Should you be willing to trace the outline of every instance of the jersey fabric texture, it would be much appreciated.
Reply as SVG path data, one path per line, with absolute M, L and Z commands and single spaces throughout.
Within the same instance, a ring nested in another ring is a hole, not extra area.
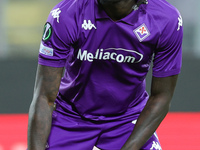
M 153 77 L 166 77 L 179 74 L 181 67 L 182 39 L 183 35 L 183 31 L 181 23 L 182 19 L 176 8 L 164 0 L 149 0 L 147 4 L 140 5 L 139 9 L 132 12 L 122 19 L 115 22 L 106 14 L 102 7 L 98 4 L 97 0 L 64 0 L 54 7 L 50 13 L 45 28 L 43 38 L 40 48 L 39 59 L 39 64 L 54 67 L 66 67 L 61 83 L 58 96 L 56 101 L 62 108 L 63 113 L 68 112 L 75 112 L 85 118 L 92 120 L 112 120 L 117 118 L 140 113 L 149 97 L 145 89 L 145 79 L 151 63 L 153 59 Z

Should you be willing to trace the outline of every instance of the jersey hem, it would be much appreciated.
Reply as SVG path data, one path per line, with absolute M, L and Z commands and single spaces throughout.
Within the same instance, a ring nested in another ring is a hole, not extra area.
M 179 74 L 181 71 L 179 69 L 175 69 L 177 70 L 174 70 L 166 72 L 158 72 L 160 71 L 156 72 L 152 72 L 154 73 L 152 75 L 155 77 L 167 77 Z
M 57 61 L 58 60 L 53 61 L 52 60 L 50 61 L 41 59 L 43 58 L 38 58 L 38 64 L 51 67 L 59 67 L 57 68 L 65 67 L 65 61 L 59 61 L 61 60 Z

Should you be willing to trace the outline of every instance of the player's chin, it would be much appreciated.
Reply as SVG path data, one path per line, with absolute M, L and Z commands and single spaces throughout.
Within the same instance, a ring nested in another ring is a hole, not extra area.
M 124 0 L 97 0 L 102 4 L 110 4 L 117 3 L 121 1 L 126 1 Z

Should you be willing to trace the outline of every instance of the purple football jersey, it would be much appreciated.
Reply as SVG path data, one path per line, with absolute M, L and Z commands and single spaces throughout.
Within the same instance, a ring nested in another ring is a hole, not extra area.
M 96 0 L 64 0 L 57 5 L 51 11 L 44 29 L 43 39 L 41 43 L 39 57 L 39 64 L 54 67 L 66 67 L 65 72 L 61 82 L 58 100 L 72 105 L 79 114 L 87 118 L 94 119 L 104 118 L 101 116 L 113 116 L 124 113 L 131 109 L 132 113 L 136 113 L 144 107 L 148 99 L 148 95 L 145 89 L 145 78 L 149 70 L 151 61 L 153 60 L 153 76 L 158 77 L 166 77 L 178 74 L 180 73 L 181 65 L 182 41 L 183 33 L 181 16 L 177 9 L 164 0 L 149 0 L 147 4 L 141 4 L 137 10 L 133 10 L 130 14 L 118 21 L 113 21 L 105 12 Z M 63 102 L 63 107 L 66 107 Z

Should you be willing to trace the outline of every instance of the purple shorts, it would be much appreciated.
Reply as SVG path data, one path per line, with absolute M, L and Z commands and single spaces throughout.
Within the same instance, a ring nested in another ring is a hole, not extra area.
M 58 107 L 53 113 L 52 127 L 50 135 L 47 143 L 46 150 L 92 150 L 94 146 L 95 146 L 102 150 L 120 150 L 125 143 L 132 132 L 134 128 L 136 120 L 136 116 L 129 117 L 125 118 L 121 118 L 116 120 L 106 121 L 93 121 L 82 118 L 75 113 L 70 112 L 68 113 L 64 112 Z M 140 150 L 162 150 L 157 136 L 155 132 L 147 142 Z

